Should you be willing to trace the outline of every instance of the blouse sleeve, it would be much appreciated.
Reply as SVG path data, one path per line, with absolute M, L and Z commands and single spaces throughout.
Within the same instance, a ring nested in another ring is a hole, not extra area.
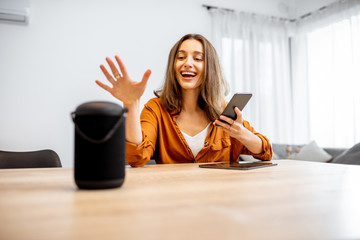
M 149 101 L 144 107 L 141 113 L 140 117 L 142 132 L 143 141 L 139 145 L 133 144 L 135 143 L 126 142 L 126 159 L 129 165 L 133 167 L 140 167 L 145 165 L 153 156 L 155 151 L 156 143 L 158 135 L 158 120 L 160 116 L 159 108 L 154 104 Z

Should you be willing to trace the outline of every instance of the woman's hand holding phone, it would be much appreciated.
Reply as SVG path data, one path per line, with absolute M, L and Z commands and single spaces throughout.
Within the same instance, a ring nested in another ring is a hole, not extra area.
M 222 128 L 222 130 L 229 134 L 233 138 L 234 138 L 243 143 L 248 150 L 255 154 L 261 153 L 262 149 L 262 140 L 243 125 L 244 121 L 243 116 L 241 111 L 245 106 L 253 94 L 248 93 L 246 94 L 235 94 L 226 107 L 219 119 L 215 120 L 214 123 L 217 126 Z
M 234 112 L 235 110 L 236 116 L 237 116 L 235 120 L 224 115 L 221 115 L 219 119 L 215 120 L 214 124 L 219 127 L 220 127 L 232 137 L 234 138 L 238 138 L 242 133 L 245 128 L 243 124 L 243 120 L 242 113 L 238 107 L 235 107 Z
M 243 123 L 243 119 L 241 110 L 244 108 L 252 96 L 252 94 L 250 93 L 235 93 L 231 100 L 230 101 L 225 108 L 222 114 L 220 115 L 219 119 L 215 120 L 214 124 L 219 127 L 220 127 L 232 137 L 239 139 L 238 138 L 244 128 Z
M 238 109 L 241 115 L 242 116 L 241 112 L 248 102 L 252 96 L 252 94 L 250 93 L 235 93 L 233 97 L 232 97 L 230 101 L 225 108 L 223 112 L 218 120 L 225 124 L 232 125 L 233 121 L 234 121 L 238 118 L 238 114 L 235 109 L 236 108 Z M 228 126 L 215 123 L 216 125 L 221 126 L 228 128 Z M 227 118 L 222 118 L 221 116 L 225 117 Z M 242 119 L 241 122 L 242 124 Z

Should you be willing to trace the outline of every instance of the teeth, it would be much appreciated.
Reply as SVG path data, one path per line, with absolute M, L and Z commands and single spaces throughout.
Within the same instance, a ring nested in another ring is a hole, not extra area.
M 182 72 L 182 75 L 188 75 L 195 76 L 196 74 L 192 72 Z

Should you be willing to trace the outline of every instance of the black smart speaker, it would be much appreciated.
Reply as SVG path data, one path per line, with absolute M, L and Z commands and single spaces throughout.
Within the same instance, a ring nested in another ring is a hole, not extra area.
M 125 176 L 125 159 L 126 155 L 125 138 L 125 131 L 126 109 L 117 104 L 109 102 L 88 102 L 78 106 L 75 111 L 71 114 L 75 127 L 74 172 L 75 181 L 77 186 L 82 189 L 99 189 L 120 187 L 123 184 Z

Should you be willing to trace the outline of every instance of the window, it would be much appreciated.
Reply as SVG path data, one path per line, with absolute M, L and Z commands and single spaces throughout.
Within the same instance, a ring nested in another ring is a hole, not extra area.
M 311 138 L 316 140 L 321 146 L 349 147 L 360 141 L 360 74 L 359 70 L 360 62 L 360 15 L 348 19 L 339 21 L 313 31 L 307 34 L 308 50 L 308 69 L 309 91 L 309 108 L 310 132 Z

